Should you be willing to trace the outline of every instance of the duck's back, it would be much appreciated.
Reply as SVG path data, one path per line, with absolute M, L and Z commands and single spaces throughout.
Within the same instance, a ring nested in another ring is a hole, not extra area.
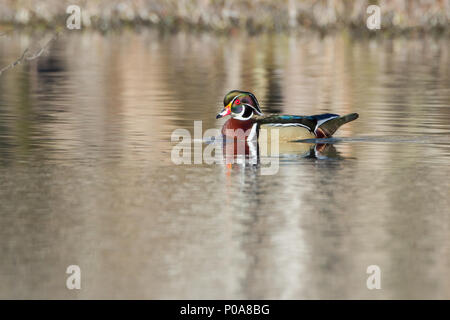
M 261 129 L 267 129 L 269 132 L 274 129 L 278 129 L 279 135 L 281 141 L 290 141 L 317 138 L 324 138 L 331 137 L 338 128 L 342 125 L 358 118 L 358 114 L 355 113 L 342 116 L 335 114 L 328 113 L 324 114 L 308 116 L 286 115 L 271 115 L 258 118 L 256 121 Z

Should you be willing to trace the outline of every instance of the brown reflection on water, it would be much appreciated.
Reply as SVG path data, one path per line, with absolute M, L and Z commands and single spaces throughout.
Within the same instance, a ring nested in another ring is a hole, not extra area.
M 149 32 L 117 34 L 65 33 L 46 57 L 11 70 L 0 77 L 0 227 L 0 298 L 430 298 L 450 298 L 449 224 L 450 72 L 448 39 L 357 40 L 346 35 L 300 38 L 278 35 L 221 37 L 205 34 L 161 34 Z M 269 176 L 262 175 L 259 166 L 193 165 L 175 166 L 171 161 L 171 132 L 178 128 L 187 128 L 193 134 L 193 120 L 202 120 L 203 129 L 220 128 L 223 122 L 215 119 L 225 93 L 234 88 L 248 89 L 257 95 L 264 112 L 299 114 L 359 112 L 360 118 L 337 131 L 337 143 L 323 150 L 327 158 L 298 156 L 294 148 L 280 159 L 279 173 Z M 36 39 L 23 35 L 0 37 L 0 66 L 11 62 Z M 65 289 L 66 266 L 78 263 L 82 271 L 82 290 L 76 292 Z M 366 268 L 373 263 L 382 268 L 382 291 L 371 291 L 366 288 Z

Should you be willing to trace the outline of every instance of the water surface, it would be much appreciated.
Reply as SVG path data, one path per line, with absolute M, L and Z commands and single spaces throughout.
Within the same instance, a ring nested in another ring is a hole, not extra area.
M 450 219 L 449 215 L 450 107 L 450 41 L 444 38 L 356 40 L 346 34 L 328 37 L 271 35 L 223 37 L 205 34 L 162 34 L 149 31 L 117 34 L 64 33 L 45 56 L 4 73 L 0 78 L 0 298 L 152 298 L 320 299 L 325 298 L 450 298 Z M 326 158 L 293 154 L 281 157 L 279 171 L 274 175 L 262 175 L 260 166 L 214 164 L 176 165 L 171 162 L 171 132 L 182 127 L 193 133 L 194 120 L 202 120 L 203 130 L 222 127 L 223 119 L 215 120 L 225 93 L 236 88 L 252 91 L 258 98 L 264 112 L 302 114 L 359 112 L 360 118 L 338 130 Z M 14 61 L 23 50 L 37 41 L 35 36 L 12 34 L 0 37 L 0 67 Z M 66 267 L 75 263 L 82 269 L 82 290 L 66 289 Z M 367 266 L 378 265 L 382 272 L 382 290 L 367 290 Z

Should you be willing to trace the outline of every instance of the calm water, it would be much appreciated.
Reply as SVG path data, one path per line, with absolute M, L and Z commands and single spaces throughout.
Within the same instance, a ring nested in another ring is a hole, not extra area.
M 450 298 L 450 39 L 357 40 L 345 35 L 329 37 L 245 36 L 223 37 L 201 34 L 162 35 L 151 31 L 139 34 L 129 33 L 103 36 L 91 33 L 63 35 L 45 57 L 4 73 L 0 78 L 0 298 L 237 298 L 241 299 L 380 298 Z M 295 151 L 281 156 L 278 174 L 262 176 L 260 167 L 218 164 L 174 165 L 171 160 L 171 132 L 179 127 L 193 131 L 194 120 L 203 120 L 203 129 L 220 128 L 224 120 L 215 120 L 226 91 L 238 88 L 255 92 L 265 112 L 299 114 L 359 112 L 361 118 L 339 130 L 326 158 L 304 157 Z M 38 38 L 17 34 L 0 37 L 0 67 L 9 64 Z M 72 264 L 81 266 L 82 290 L 66 290 L 66 267 Z M 366 289 L 366 267 L 377 264 L 382 271 L 381 290 Z

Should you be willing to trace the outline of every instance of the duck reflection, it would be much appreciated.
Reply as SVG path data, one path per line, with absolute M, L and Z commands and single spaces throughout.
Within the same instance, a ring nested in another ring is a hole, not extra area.
M 269 141 L 266 145 L 255 141 L 242 141 L 235 139 L 223 139 L 223 158 L 226 164 L 229 165 L 234 163 L 239 164 L 259 164 L 261 159 L 267 157 L 292 158 L 299 158 L 318 159 L 322 160 L 329 159 L 342 159 L 342 157 L 333 144 L 327 143 L 293 142 L 280 142 L 276 148 L 274 148 Z

